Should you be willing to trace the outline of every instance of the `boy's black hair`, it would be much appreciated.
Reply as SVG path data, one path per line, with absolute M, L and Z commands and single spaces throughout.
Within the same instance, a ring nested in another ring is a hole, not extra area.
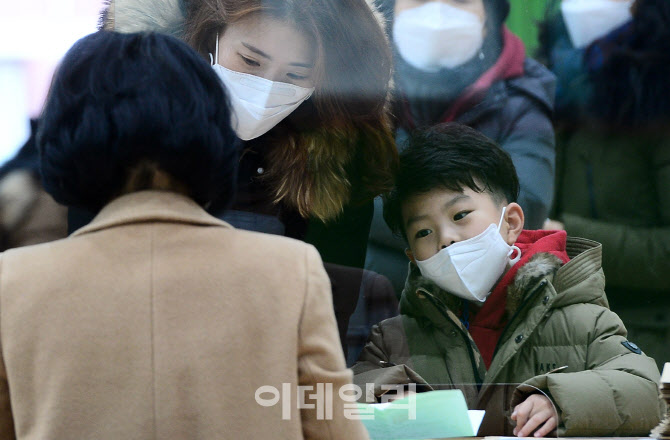
M 225 90 L 211 66 L 186 44 L 173 37 L 149 33 L 124 34 L 105 31 L 100 31 L 80 39 L 66 54 L 55 75 L 39 124 L 37 138 L 43 185 L 56 201 L 69 206 L 81 207 L 95 212 L 120 193 L 132 167 L 143 161 L 150 161 L 184 185 L 193 199 L 203 206 L 216 198 L 230 201 L 234 197 L 239 154 L 238 140 L 231 126 L 231 112 Z
M 517 174 L 510 155 L 489 138 L 477 131 L 464 125 L 456 123 L 445 123 L 411 132 L 400 155 L 400 163 L 394 187 L 391 192 L 384 197 L 384 218 L 392 231 L 406 239 L 402 216 L 402 205 L 409 198 L 415 195 L 426 193 L 436 188 L 442 188 L 461 193 L 465 187 L 480 193 L 486 191 L 490 193 L 497 204 L 516 202 L 519 194 L 519 184 Z

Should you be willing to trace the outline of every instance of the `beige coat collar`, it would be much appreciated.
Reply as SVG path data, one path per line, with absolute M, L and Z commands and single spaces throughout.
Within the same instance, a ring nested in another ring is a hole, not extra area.
M 149 191 L 140 191 L 121 196 L 107 204 L 90 223 L 74 232 L 71 236 L 77 236 L 96 231 L 126 224 L 154 221 L 176 223 L 187 223 L 206 226 L 215 226 L 233 228 L 230 225 L 210 215 L 193 200 L 185 196 L 170 191 L 147 190 Z

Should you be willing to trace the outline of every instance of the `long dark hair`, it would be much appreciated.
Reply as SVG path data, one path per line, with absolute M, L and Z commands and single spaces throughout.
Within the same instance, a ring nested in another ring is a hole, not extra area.
M 352 198 L 352 168 L 357 170 L 358 196 L 360 200 L 367 200 L 391 188 L 397 157 L 388 110 L 388 97 L 392 71 L 391 51 L 380 20 L 364 0 L 193 0 L 188 3 L 184 39 L 205 57 L 214 52 L 216 34 L 224 32 L 227 25 L 249 14 L 264 14 L 293 24 L 315 42 L 317 49 L 315 92 L 313 97 L 271 131 L 260 138 L 274 145 L 269 151 L 267 176 L 274 194 L 274 200 L 296 208 L 303 217 L 313 215 L 323 220 L 334 218 Z

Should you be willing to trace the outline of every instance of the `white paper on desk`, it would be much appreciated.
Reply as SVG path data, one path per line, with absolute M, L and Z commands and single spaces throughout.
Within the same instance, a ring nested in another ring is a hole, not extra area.
M 474 436 L 476 432 L 471 421 L 463 394 L 460 390 L 440 390 L 416 394 L 384 404 L 358 404 L 358 415 L 367 429 L 372 440 L 405 440 L 435 438 L 462 437 Z M 410 418 L 408 407 L 415 404 L 415 418 Z
M 661 377 L 660 382 L 666 384 L 670 383 L 670 362 L 666 362 L 664 365 L 663 371 Z
M 468 414 L 472 428 L 474 434 L 476 435 L 483 420 L 485 414 L 485 410 L 468 410 Z

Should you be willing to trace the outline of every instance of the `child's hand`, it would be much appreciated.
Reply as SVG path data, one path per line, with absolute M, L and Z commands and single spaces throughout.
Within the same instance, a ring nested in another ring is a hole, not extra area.
M 535 430 L 534 437 L 544 437 L 557 427 L 558 419 L 552 403 L 547 397 L 541 394 L 532 394 L 524 401 L 515 407 L 511 416 L 512 420 L 516 421 L 516 426 L 513 432 L 517 437 L 528 437 Z

